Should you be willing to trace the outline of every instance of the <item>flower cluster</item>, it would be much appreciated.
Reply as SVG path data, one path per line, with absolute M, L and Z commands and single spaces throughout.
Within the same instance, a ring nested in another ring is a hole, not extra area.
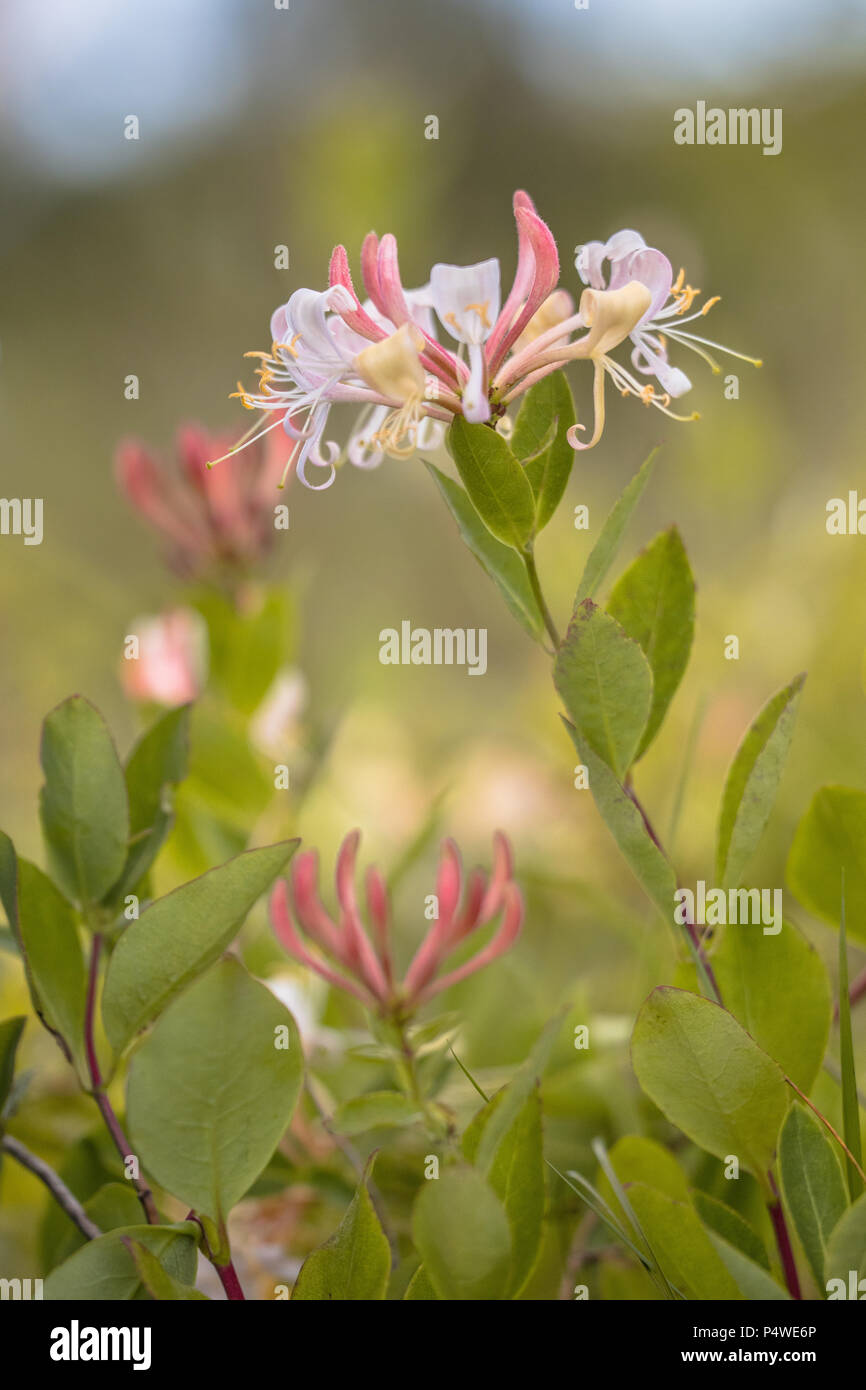
M 523 900 L 513 878 L 512 855 L 507 839 L 498 832 L 494 840 L 494 864 L 489 877 L 479 868 L 468 874 L 464 890 L 460 853 L 452 840 L 443 841 L 436 887 L 438 915 L 415 954 L 402 981 L 395 979 L 388 894 L 382 874 L 372 865 L 366 874 L 366 900 L 371 932 L 364 929 L 355 890 L 355 863 L 361 834 L 356 831 L 345 837 L 336 864 L 336 895 L 341 911 L 339 924 L 326 912 L 318 893 L 318 859 L 315 851 L 303 851 L 293 861 L 291 894 L 286 880 L 277 881 L 269 907 L 276 937 L 291 956 L 383 1017 L 405 1020 L 430 998 L 485 966 L 508 950 L 517 938 L 523 918 Z M 463 963 L 445 974 L 440 973 L 447 959 L 474 932 L 493 921 L 501 912 L 503 920 L 487 945 Z M 294 919 L 317 949 L 315 954 L 304 944 Z
M 604 380 L 609 374 L 619 390 L 682 420 L 669 406 L 691 386 L 686 375 L 668 362 L 667 340 L 692 348 L 718 370 L 707 348 L 728 351 L 682 327 L 707 313 L 715 298 L 688 314 L 698 292 L 674 275 L 669 260 L 632 230 L 581 247 L 575 264 L 584 286 L 577 311 L 569 291 L 559 286 L 560 265 L 554 238 L 525 191 L 514 195 L 519 255 L 513 286 L 502 304 L 499 261 L 493 258 L 468 266 L 434 264 L 423 288 L 403 290 L 394 235 L 369 234 L 361 249 L 361 269 L 367 299 L 358 300 L 343 245 L 333 251 L 326 290 L 299 289 L 271 316 L 271 351 L 245 354 L 259 360 L 257 390 L 246 390 L 239 382 L 236 394 L 247 409 L 276 413 L 277 420 L 249 432 L 256 439 L 280 424 L 299 447 L 295 461 L 299 478 L 311 488 L 331 485 L 344 451 L 324 437 L 332 406 L 348 402 L 359 408 L 344 455 L 358 467 L 376 467 L 385 456 L 407 457 L 418 447 L 432 447 L 454 415 L 495 425 L 515 400 L 536 381 L 578 359 L 593 362 L 595 422 L 589 441 L 581 439 L 582 424 L 574 426 L 569 439 L 576 450 L 597 444 L 604 426 Z M 627 338 L 633 341 L 632 372 L 609 356 Z M 451 348 L 439 340 L 436 323 L 456 344 Z M 323 471 L 320 482 L 309 481 L 308 465 Z
M 184 578 L 198 577 L 223 567 L 247 568 L 261 559 L 274 540 L 274 489 L 289 468 L 298 446 L 281 432 L 269 436 L 266 444 L 255 447 L 246 467 L 208 468 L 208 460 L 230 446 L 229 437 L 211 434 L 196 425 L 187 425 L 177 432 L 175 465 L 169 469 L 140 441 L 127 440 L 118 447 L 115 464 L 119 485 L 133 506 L 168 542 L 170 564 Z

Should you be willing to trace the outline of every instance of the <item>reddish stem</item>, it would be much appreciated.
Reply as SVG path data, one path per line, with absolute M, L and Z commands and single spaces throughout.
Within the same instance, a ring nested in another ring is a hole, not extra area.
M 245 1301 L 245 1296 L 231 1260 L 227 1265 L 222 1266 L 214 1263 L 214 1266 L 224 1289 L 228 1300 L 237 1301 Z
M 801 1300 L 802 1297 L 797 1270 L 789 1235 L 777 1187 L 771 1174 L 770 1183 L 775 1198 L 767 1205 L 771 1219 L 788 1292 L 793 1300 Z
M 102 944 L 101 933 L 94 933 L 89 968 L 85 1015 L 84 1038 L 88 1070 L 91 1083 L 91 1093 L 100 1111 L 113 1141 L 124 1163 L 132 1155 L 129 1143 L 105 1091 L 94 1038 L 94 1022 L 99 962 Z M 140 1178 L 132 1178 L 133 1184 L 149 1224 L 159 1224 L 159 1217 L 150 1187 Z

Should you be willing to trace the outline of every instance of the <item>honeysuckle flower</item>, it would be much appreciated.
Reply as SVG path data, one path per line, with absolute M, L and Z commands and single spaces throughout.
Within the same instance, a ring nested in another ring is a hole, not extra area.
M 707 348 L 729 351 L 684 329 L 717 301 L 713 298 L 689 315 L 697 291 L 673 275 L 667 258 L 630 229 L 581 248 L 575 265 L 585 286 L 576 312 L 568 290 L 558 285 L 560 269 L 555 240 L 526 193 L 518 190 L 513 199 L 519 254 L 513 284 L 501 308 L 500 265 L 495 257 L 466 266 L 438 262 L 432 267 L 428 284 L 410 292 L 402 288 L 396 238 L 369 233 L 361 249 L 361 270 L 367 297 L 362 303 L 355 290 L 345 249 L 339 245 L 332 254 L 326 291 L 299 290 L 272 316 L 272 352 L 246 354 L 260 359 L 260 390 L 237 392 L 247 408 L 276 413 L 299 448 L 295 462 L 299 478 L 310 487 L 329 487 L 343 457 L 363 469 L 377 466 L 385 456 L 404 458 L 419 448 L 431 447 L 456 415 L 508 431 L 507 408 L 537 381 L 577 360 L 593 362 L 595 422 L 590 440 L 581 439 L 582 424 L 568 431 L 574 449 L 594 446 L 604 429 L 604 381 L 609 374 L 623 395 L 633 395 L 676 419 L 697 418 L 675 414 L 669 404 L 691 387 L 686 374 L 668 361 L 668 340 L 690 347 L 719 371 Z M 332 406 L 346 403 L 361 407 L 344 450 L 323 438 Z M 632 344 L 632 371 L 610 355 L 628 338 Z M 437 340 L 431 309 L 457 349 Z M 322 483 L 308 481 L 307 464 L 325 471 Z
M 330 487 L 344 452 L 325 436 L 332 406 L 348 403 L 362 409 L 350 432 L 345 455 L 356 467 L 373 468 L 386 456 L 403 458 L 418 448 L 434 447 L 443 426 L 459 413 L 474 421 L 500 418 L 506 410 L 492 389 L 492 376 L 557 286 L 559 264 L 554 240 L 526 193 L 518 192 L 513 200 L 518 233 L 518 266 L 513 287 L 500 310 L 500 269 L 494 258 L 466 268 L 438 263 L 431 272 L 429 284 L 414 290 L 403 289 L 395 237 L 370 233 L 361 247 L 361 270 L 367 297 L 362 303 L 355 290 L 345 249 L 338 245 L 331 257 L 327 290 L 298 289 L 271 317 L 272 350 L 246 354 L 259 359 L 259 389 L 247 392 L 240 384 L 236 393 L 248 409 L 276 414 L 299 447 L 294 462 L 299 479 L 312 488 Z M 435 308 L 440 323 L 457 344 L 456 353 L 437 340 L 431 310 Z M 307 465 L 324 471 L 323 481 L 310 481 Z M 276 427 L 276 420 L 250 432 L 256 438 Z
M 137 655 L 124 656 L 121 667 L 121 678 L 126 694 L 132 699 L 143 702 L 152 702 L 171 708 L 191 702 L 200 694 L 205 682 L 207 663 L 207 630 L 203 618 L 192 609 L 178 608 L 159 615 L 137 619 L 131 624 L 130 635 L 137 637 Z
M 705 348 L 710 347 L 759 366 L 762 362 L 684 330 L 683 325 L 704 317 L 720 298 L 714 295 L 692 314 L 688 312 L 701 292 L 685 282 L 685 272 L 681 269 L 675 281 L 669 259 L 659 250 L 647 246 L 639 232 L 627 228 L 613 235 L 606 243 L 590 242 L 579 249 L 575 265 L 584 284 L 590 287 L 581 298 L 581 311 L 586 323 L 596 299 L 588 301 L 586 296 L 613 293 L 631 285 L 642 285 L 650 300 L 627 334 L 633 345 L 631 364 L 644 376 L 655 377 L 663 391 L 659 397 L 650 382 L 642 386 L 622 365 L 609 358 L 603 365 L 623 395 L 633 394 L 676 419 L 698 419 L 697 412 L 684 418 L 669 410 L 670 400 L 680 397 L 692 387 L 688 375 L 668 361 L 667 339 L 696 351 L 717 374 L 721 369 Z M 592 444 L 600 434 L 603 426 L 603 399 L 599 418 L 599 367 L 596 363 L 596 425 Z M 605 264 L 610 268 L 605 278 Z
M 277 881 L 270 900 L 271 921 L 277 938 L 292 957 L 381 1016 L 405 1022 L 426 1001 L 494 961 L 514 944 L 523 920 L 523 900 L 513 879 L 512 854 L 506 838 L 498 832 L 494 839 L 494 864 L 489 877 L 477 868 L 464 880 L 459 852 L 452 840 L 443 841 L 436 887 L 439 914 L 417 950 L 402 980 L 397 979 L 393 956 L 390 907 L 385 882 L 379 871 L 371 865 L 366 874 L 366 899 L 369 933 L 363 925 L 355 887 L 355 866 L 360 837 L 358 830 L 345 837 L 336 864 L 336 895 L 340 910 L 339 923 L 328 914 L 318 895 L 318 860 L 315 851 L 304 851 L 293 860 L 291 892 L 285 879 Z M 447 960 L 469 936 L 501 915 L 501 922 L 488 944 L 457 967 L 442 973 Z M 299 928 L 303 931 L 313 950 L 304 943 Z
M 136 440 L 125 440 L 117 450 L 115 465 L 118 484 L 134 508 L 168 543 L 168 562 L 184 578 L 200 577 L 223 566 L 248 567 L 261 560 L 274 541 L 274 489 L 298 446 L 280 432 L 268 436 L 267 442 L 253 449 L 245 464 L 239 461 L 219 470 L 208 470 L 207 461 L 228 447 L 230 438 L 208 432 L 192 423 L 178 430 L 173 467 L 162 462 L 147 446 Z

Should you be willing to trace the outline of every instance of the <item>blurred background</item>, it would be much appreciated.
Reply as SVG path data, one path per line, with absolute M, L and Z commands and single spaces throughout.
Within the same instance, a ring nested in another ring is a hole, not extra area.
M 471 262 L 498 255 L 507 286 L 516 262 L 511 193 L 526 187 L 559 241 L 565 287 L 578 294 L 574 247 L 634 226 L 719 303 L 704 329 L 710 337 L 765 360 L 762 371 L 726 358 L 740 383 L 736 401 L 697 359 L 674 358 L 692 377 L 700 423 L 679 425 L 610 391 L 604 441 L 577 460 L 565 503 L 539 544 L 539 566 L 553 611 L 564 621 L 584 559 L 612 502 L 654 444 L 663 443 L 656 474 L 627 539 L 623 561 L 672 520 L 680 527 L 698 583 L 698 626 L 692 664 L 661 736 L 637 771 L 640 796 L 665 828 L 690 732 L 701 719 L 675 852 L 684 882 L 711 878 L 714 825 L 726 768 L 744 729 L 767 697 L 802 669 L 810 673 L 782 795 L 752 875 L 754 883 L 780 887 L 789 840 L 816 787 L 830 781 L 866 787 L 864 690 L 866 539 L 826 534 L 826 501 L 865 486 L 861 444 L 866 424 L 863 244 L 866 9 L 856 0 L 706 0 L 594 0 L 582 11 L 569 0 L 294 0 L 283 10 L 266 0 L 0 0 L 0 462 L 3 497 L 44 497 L 44 544 L 0 537 L 2 823 L 24 853 L 38 858 L 39 721 L 70 691 L 83 691 L 104 711 L 125 751 L 137 729 L 117 676 L 130 618 L 170 603 L 178 591 L 154 541 L 116 493 L 111 463 L 118 441 L 132 434 L 167 452 L 182 421 L 241 432 L 250 419 L 229 397 L 249 349 L 269 347 L 268 316 L 299 285 L 324 286 L 331 246 L 345 242 L 357 281 L 359 243 L 369 229 L 397 234 L 405 284 L 424 284 L 433 261 Z M 296 587 L 300 623 L 297 662 L 308 682 L 310 710 L 333 733 L 323 768 L 292 825 L 330 861 L 345 830 L 361 824 L 368 854 L 393 867 L 438 806 L 439 826 L 484 860 L 495 826 L 511 834 L 531 903 L 522 945 L 474 990 L 466 1054 L 480 1066 L 510 1066 L 560 1001 L 605 1020 L 617 1060 L 639 1001 L 674 960 L 586 794 L 572 789 L 573 752 L 560 726 L 546 659 L 514 623 L 461 541 L 418 457 L 367 473 L 345 467 L 329 492 L 290 489 L 291 531 L 280 543 L 277 572 Z M 488 673 L 380 666 L 378 632 L 406 618 L 418 626 L 488 627 Z M 783 148 L 676 146 L 673 112 L 696 104 L 783 108 Z M 433 851 L 406 890 L 403 936 L 416 939 Z M 605 1058 L 586 1062 L 586 1096 L 606 1093 Z M 824 952 L 833 938 L 792 904 L 792 914 Z M 582 418 L 590 413 L 589 370 L 571 376 Z M 589 505 L 590 533 L 572 528 L 575 504 Z M 740 660 L 724 660 L 726 635 L 739 636 Z M 127 375 L 139 376 L 140 399 L 124 399 Z M 289 247 L 289 269 L 274 268 L 277 245 Z M 128 116 L 139 118 L 140 139 L 123 138 Z M 439 139 L 424 138 L 428 116 L 438 117 Z

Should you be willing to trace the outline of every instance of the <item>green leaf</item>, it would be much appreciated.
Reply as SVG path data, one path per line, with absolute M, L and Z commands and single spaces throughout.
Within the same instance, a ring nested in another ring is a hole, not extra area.
M 139 1224 L 142 1218 L 142 1208 L 131 1183 L 107 1182 L 83 1203 L 85 1212 L 104 1234 L 116 1228 Z M 58 1264 L 86 1243 L 87 1238 L 72 1222 L 67 1220 L 62 1234 L 57 1241 L 53 1251 L 52 1265 Z
M 219 957 L 231 941 L 255 903 L 284 868 L 299 843 L 297 839 L 246 852 L 156 901 L 126 928 L 115 947 L 106 975 L 102 1006 L 105 1029 L 112 1046 L 119 1054 L 137 1033 L 153 1021 L 170 1000 Z
M 711 961 L 725 1007 L 804 1092 L 810 1093 L 824 1060 L 832 1014 L 832 999 L 829 979 L 822 959 L 803 935 L 787 921 L 778 934 L 765 936 L 761 927 L 742 922 L 727 925 Z M 693 989 L 696 975 L 691 963 L 681 965 L 675 982 Z M 784 1009 L 779 1008 L 779 999 L 786 1001 Z
M 587 599 L 575 612 L 554 664 L 554 682 L 584 748 L 587 744 L 622 782 L 634 758 L 646 727 L 653 696 L 653 679 L 649 664 L 638 643 L 627 636 L 616 620 Z
M 109 731 L 100 713 L 84 697 L 72 696 L 52 711 L 44 720 L 40 756 L 46 780 L 40 795 L 41 819 L 51 866 L 65 892 L 84 906 L 95 903 L 104 897 L 123 872 L 130 826 L 124 775 Z
M 332 1237 L 306 1258 L 292 1292 L 292 1300 L 322 1301 L 333 1300 L 373 1301 L 385 1299 L 391 1268 L 391 1251 L 369 1194 L 368 1183 L 373 1160 L 371 1159 L 348 1209 L 338 1229 Z
M 842 1279 L 848 1291 L 851 1272 L 855 1274 L 858 1281 L 866 1277 L 866 1192 L 843 1214 L 831 1234 L 825 1261 L 825 1280 Z M 861 1290 L 858 1298 L 862 1298 Z
M 123 1238 L 135 1265 L 144 1290 L 156 1301 L 210 1301 L 205 1294 L 186 1284 L 182 1283 L 167 1272 L 157 1257 L 141 1242 L 127 1236 Z
M 557 371 L 538 382 L 525 393 L 516 420 L 511 445 L 512 451 L 522 464 L 536 499 L 536 532 L 544 528 L 555 513 L 567 485 L 576 452 L 567 440 L 567 432 L 577 421 L 571 389 L 563 371 Z
M 652 838 L 641 814 L 610 768 L 587 746 L 581 744 L 577 731 L 566 720 L 566 727 L 588 772 L 590 790 L 600 813 L 632 871 L 665 920 L 671 922 L 677 883 L 673 867 Z
M 574 606 L 576 610 L 585 598 L 594 596 L 603 582 L 613 563 L 626 528 L 651 475 L 657 450 L 653 450 L 637 473 L 624 490 L 607 517 L 597 540 L 589 556 L 576 594 Z
M 535 501 L 531 486 L 523 470 L 503 437 L 488 425 L 469 423 L 461 416 L 457 416 L 448 431 L 447 443 L 470 499 L 488 530 L 500 541 L 519 550 L 526 544 L 532 533 L 535 520 Z
M 636 1182 L 629 1188 L 628 1197 L 665 1276 L 671 1285 L 687 1298 L 699 1300 L 741 1300 L 742 1294 L 690 1205 L 673 1199 L 664 1193 Z
M 791 1109 L 782 1129 L 779 1145 L 779 1167 L 783 1197 L 818 1285 L 823 1286 L 827 1248 L 832 1233 L 847 1208 L 848 1201 L 841 1167 L 833 1148 L 820 1123 L 810 1112 L 795 1103 Z
M 84 1051 L 84 1029 L 87 977 L 75 913 L 70 905 L 48 877 L 28 861 L 17 859 L 11 840 L 0 832 L 0 881 L 5 909 L 22 954 L 31 999 L 37 1016 L 59 1042 L 65 1054 L 74 1061 L 82 1078 L 87 1075 Z
M 545 1200 L 541 1102 L 537 1084 L 529 1094 L 516 1118 L 498 1143 L 488 1173 L 490 1185 L 502 1203 L 511 1229 L 513 1252 L 512 1273 L 506 1298 L 516 1298 L 532 1272 L 540 1248 Z M 488 1123 L 507 1097 L 507 1087 L 478 1113 L 464 1135 L 462 1147 L 466 1157 L 472 1162 L 477 1156 L 480 1142 Z
M 446 1169 L 440 1177 L 425 1182 L 415 1203 L 412 1224 L 414 1243 L 423 1260 L 426 1275 L 440 1299 L 457 1301 L 495 1301 L 505 1298 L 511 1275 L 511 1235 L 505 1209 L 478 1168 L 453 1166 Z
M 685 1202 L 689 1201 L 689 1190 L 685 1175 L 677 1161 L 660 1143 L 642 1136 L 627 1135 L 620 1138 L 609 1151 L 608 1158 L 622 1186 L 637 1182 L 660 1191 L 675 1200 Z M 598 1192 L 619 1218 L 627 1220 L 627 1215 L 622 1209 L 611 1184 L 602 1170 L 597 1177 Z
M 167 799 L 168 789 L 182 781 L 186 774 L 189 748 L 190 705 L 168 711 L 147 730 L 135 746 L 126 764 L 126 782 L 129 805 L 130 845 L 121 881 L 113 893 L 116 898 L 121 898 L 136 887 L 148 872 L 172 824 L 172 811 Z
M 505 1089 L 493 1101 L 503 1098 L 485 1122 L 473 1160 L 476 1166 L 489 1176 L 501 1144 L 518 1120 L 530 1095 L 534 1092 L 550 1058 L 562 1025 L 563 1014 L 559 1013 L 546 1024 L 527 1057 Z
M 532 637 L 539 640 L 544 630 L 543 619 L 532 591 L 523 562 L 511 547 L 496 539 L 482 521 L 464 489 L 429 462 L 426 467 L 436 483 L 457 525 L 463 541 L 501 592 L 510 612 Z
M 166 1010 L 130 1063 L 127 1110 L 132 1140 L 142 1165 L 158 1183 L 191 1208 L 219 1224 L 267 1165 L 294 1109 L 303 1079 L 303 1057 L 295 1023 L 288 1011 L 264 985 L 252 979 L 237 959 L 229 957 L 215 965 Z
M 124 1236 L 140 1243 L 157 1258 L 170 1276 L 182 1283 L 191 1284 L 195 1277 L 197 1257 L 196 1239 L 197 1228 L 193 1223 L 185 1222 L 169 1226 L 135 1225 L 117 1229 L 87 1243 L 49 1274 L 44 1283 L 44 1299 L 54 1301 L 117 1301 L 140 1300 L 148 1297 L 144 1283 L 128 1248 L 124 1243 Z
M 213 591 L 197 597 L 196 606 L 207 622 L 210 665 L 210 683 L 224 692 L 235 709 L 245 716 L 252 714 L 265 696 L 278 672 L 291 659 L 295 621 L 291 597 L 285 589 L 253 590 L 241 612 L 233 602 Z
M 843 872 L 849 934 L 859 941 L 866 942 L 866 792 L 842 786 L 825 786 L 817 792 L 796 831 L 787 863 L 787 883 L 801 903 L 812 913 L 837 926 L 840 918 L 840 888 Z
M 722 799 L 717 838 L 717 881 L 726 888 L 739 885 L 745 867 L 755 850 L 766 826 L 776 798 L 793 732 L 794 722 L 805 675 L 800 675 L 770 699 L 760 712 L 742 740 L 728 772 Z
M 859 1103 L 851 1019 L 847 948 L 845 883 L 843 877 L 841 887 L 841 906 L 839 940 L 839 1006 L 840 1060 L 844 1140 L 852 1156 L 845 1159 L 849 1194 L 853 1203 L 864 1189 L 858 1166 L 862 1166 L 862 1153 Z
M 652 672 L 652 702 L 648 720 L 635 757 L 641 757 L 657 734 L 687 666 L 694 633 L 695 585 L 684 546 L 675 526 L 659 535 L 640 554 L 615 585 L 607 605 L 608 611 L 629 637 L 638 642 L 648 661 Z
M 671 987 L 658 987 L 651 993 L 639 1012 L 632 1038 L 632 1061 L 640 1086 L 670 1120 L 700 1146 L 721 1159 L 734 1154 L 766 1190 L 778 1135 L 789 1102 L 783 1073 L 724 1008 L 705 998 Z
M 737 1285 L 743 1297 L 750 1301 L 783 1301 L 790 1300 L 790 1295 L 761 1265 L 754 1262 L 738 1248 L 713 1231 L 709 1231 L 709 1240 Z
M 426 1273 L 425 1269 L 422 1264 L 415 1272 L 408 1285 L 403 1300 L 412 1301 L 437 1301 L 438 1297 Z
M 26 1016 L 16 1016 L 0 1022 L 0 1115 L 2 1112 L 13 1083 L 16 1053 L 20 1038 L 26 1023 Z
M 405 1127 L 414 1123 L 421 1117 L 418 1107 L 400 1092 L 379 1091 L 366 1093 L 342 1103 L 335 1111 L 331 1121 L 332 1128 L 343 1135 L 356 1135 L 375 1128 L 388 1127 Z
M 693 1205 L 709 1234 L 721 1237 L 727 1245 L 737 1250 L 751 1262 L 760 1266 L 769 1272 L 770 1264 L 764 1244 L 752 1227 L 739 1213 L 720 1200 L 702 1191 L 692 1191 L 691 1198 Z

